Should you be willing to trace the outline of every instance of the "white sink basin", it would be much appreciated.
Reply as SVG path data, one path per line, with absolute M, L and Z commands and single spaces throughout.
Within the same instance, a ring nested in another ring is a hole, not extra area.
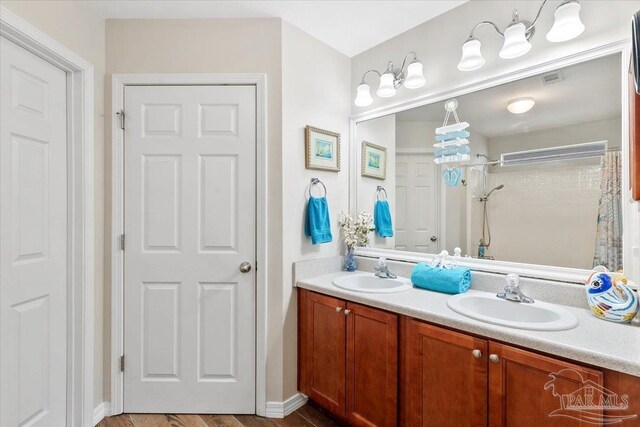
M 577 317 L 567 310 L 556 305 L 538 301 L 530 304 L 508 301 L 498 298 L 494 294 L 476 291 L 469 291 L 469 293 L 454 295 L 447 300 L 448 307 L 454 311 L 465 316 L 488 323 L 519 329 L 549 331 L 557 331 L 575 328 L 578 324 Z
M 395 279 L 385 278 L 385 279 L 376 277 L 373 273 L 349 273 L 342 276 L 335 278 L 332 283 L 337 287 L 347 290 L 356 292 L 373 293 L 392 293 L 405 291 L 412 288 L 411 282 L 407 279 L 399 277 Z

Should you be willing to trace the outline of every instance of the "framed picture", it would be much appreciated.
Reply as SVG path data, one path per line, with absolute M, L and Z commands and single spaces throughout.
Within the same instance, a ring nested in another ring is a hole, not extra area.
M 305 135 L 305 165 L 307 169 L 314 169 L 331 171 L 340 172 L 340 134 L 333 132 L 320 129 L 310 126 L 306 126 Z
M 386 172 L 387 150 L 385 147 L 379 146 L 363 140 L 361 156 L 362 166 L 361 175 L 364 176 L 384 180 L 386 177 Z

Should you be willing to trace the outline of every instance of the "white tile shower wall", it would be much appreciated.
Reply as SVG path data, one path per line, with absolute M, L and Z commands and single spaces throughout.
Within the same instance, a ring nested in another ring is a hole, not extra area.
M 490 173 L 488 177 L 489 189 L 503 183 L 504 188 L 492 194 L 487 207 L 492 239 L 488 254 L 498 260 L 567 267 L 591 269 L 594 252 L 600 190 L 600 165 L 570 166 L 555 166 L 551 168 L 534 168 L 525 165 L 511 167 L 499 174 Z M 481 218 L 482 203 L 474 202 L 473 208 L 478 214 L 472 217 L 477 220 L 473 229 L 481 230 Z

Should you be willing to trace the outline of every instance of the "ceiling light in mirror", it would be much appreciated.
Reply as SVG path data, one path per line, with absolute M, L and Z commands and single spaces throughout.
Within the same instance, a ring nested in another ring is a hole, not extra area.
M 462 57 L 458 65 L 458 69 L 461 71 L 471 71 L 479 68 L 483 66 L 485 62 L 481 52 L 481 43 L 478 39 L 472 38 L 465 42 L 462 48 Z
M 514 114 L 522 114 L 527 112 L 532 109 L 535 104 L 535 100 L 529 96 L 524 98 L 520 98 L 512 100 L 507 103 L 507 107 L 508 111 Z
M 414 89 L 422 87 L 425 83 L 425 79 L 423 75 L 423 64 L 416 60 L 407 67 L 406 77 L 404 81 L 404 86 L 409 89 Z
M 504 35 L 504 43 L 502 48 L 499 53 L 499 56 L 504 59 L 511 59 L 519 57 L 529 52 L 532 46 L 528 41 L 526 35 L 526 27 L 524 23 L 518 22 L 520 23 L 515 23 L 506 28 Z
M 385 98 L 394 96 L 396 93 L 396 89 L 394 85 L 394 75 L 390 72 L 386 72 L 380 76 L 380 83 L 379 87 L 375 93 L 380 97 Z
M 372 104 L 373 100 L 370 93 L 370 89 L 369 85 L 365 83 L 361 83 L 357 88 L 357 96 L 354 102 L 356 106 L 363 107 L 368 106 Z
M 560 5 L 556 10 L 554 14 L 554 23 L 551 29 L 546 36 L 547 40 L 553 42 L 562 42 L 570 40 L 579 36 L 585 29 L 585 27 L 581 21 L 580 16 L 581 5 L 576 1 L 569 1 Z

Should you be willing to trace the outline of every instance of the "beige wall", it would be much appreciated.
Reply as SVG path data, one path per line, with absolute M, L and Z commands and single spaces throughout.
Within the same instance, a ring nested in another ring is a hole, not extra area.
M 110 118 L 111 92 L 111 74 L 124 73 L 267 73 L 267 134 L 268 184 L 271 189 L 280 188 L 282 181 L 282 72 L 281 19 L 203 19 L 199 20 L 106 20 L 106 85 L 105 108 Z M 267 370 L 268 400 L 282 400 L 282 350 L 276 345 L 276 340 L 282 339 L 282 318 L 273 314 L 283 313 L 282 286 L 282 195 L 277 190 L 269 193 L 267 217 L 269 262 L 266 267 L 270 286 L 267 294 L 269 315 L 268 324 L 269 336 Z M 111 167 L 111 143 L 110 126 L 106 126 L 107 147 L 106 166 L 107 172 Z M 106 376 L 104 395 L 108 396 L 110 384 Z M 106 337 L 110 336 L 109 319 L 105 319 Z M 109 293 L 105 292 L 105 308 L 110 306 Z M 110 203 L 106 203 L 106 217 L 110 220 Z M 106 242 L 106 255 L 110 253 L 109 242 Z M 110 185 L 108 181 L 106 194 L 110 195 Z M 108 270 L 106 283 L 111 283 Z
M 277 336 L 270 342 L 283 352 L 283 364 L 278 367 L 283 376 L 281 395 L 270 394 L 276 400 L 285 400 L 297 391 L 297 301 L 292 282 L 292 262 L 336 255 L 342 247 L 337 221 L 339 211 L 349 212 L 349 138 L 350 88 L 350 62 L 349 58 L 288 23 L 282 22 L 282 105 L 283 109 L 282 148 L 283 242 L 282 320 L 276 311 L 270 313 L 270 321 L 279 322 L 284 321 Z M 311 177 L 318 177 L 326 184 L 331 220 L 333 241 L 327 244 L 313 245 L 303 232 L 303 222 L 305 206 L 305 191 Z M 339 173 L 305 169 L 304 129 L 306 125 L 341 133 L 341 170 Z M 278 382 L 271 382 L 270 387 Z
M 94 258 L 95 268 L 94 295 L 95 299 L 94 340 L 95 357 L 94 362 L 94 401 L 96 405 L 102 402 L 103 368 L 103 293 L 104 203 L 104 90 L 105 54 L 105 20 L 84 3 L 75 1 L 1 1 L 1 5 L 6 7 L 93 65 L 94 69 L 95 96 L 95 136 L 94 140 L 95 168 L 95 239 Z

